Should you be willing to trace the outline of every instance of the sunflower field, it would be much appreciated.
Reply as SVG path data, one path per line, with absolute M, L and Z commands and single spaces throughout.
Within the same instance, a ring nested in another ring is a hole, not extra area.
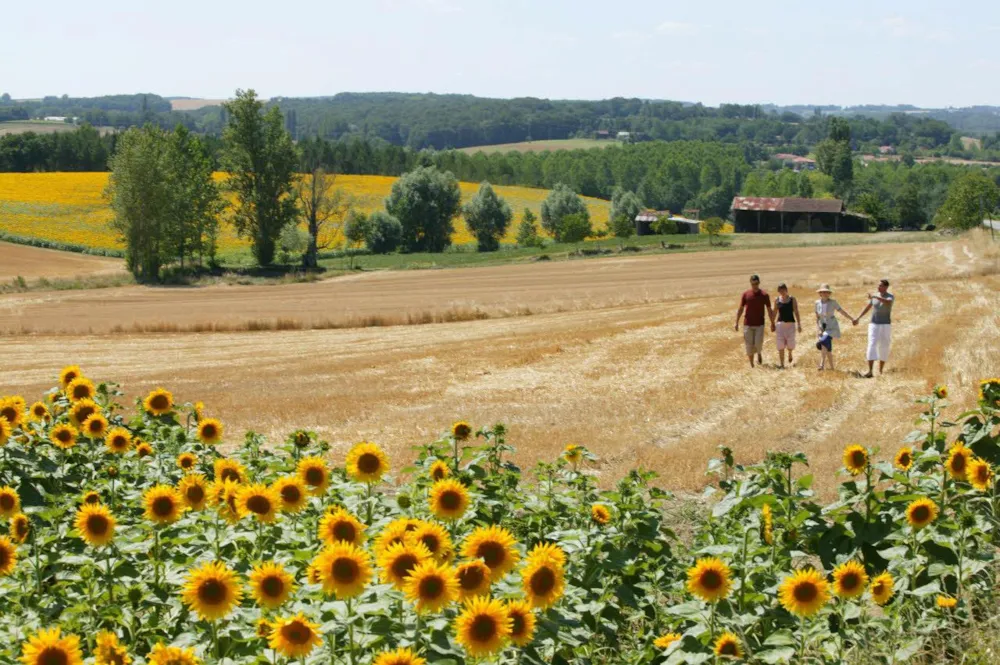
M 1000 378 L 982 381 L 978 407 L 948 418 L 947 388 L 940 386 L 923 399 L 918 429 L 887 455 L 858 443 L 846 447 L 838 501 L 817 505 L 804 455 L 774 452 L 758 465 L 740 466 L 726 446 L 708 468 L 714 478 L 702 501 L 684 502 L 655 487 L 652 475 L 638 469 L 603 491 L 595 482 L 596 457 L 583 446 L 568 444 L 562 456 L 524 473 L 508 460 L 513 449 L 502 425 L 479 429 L 458 421 L 439 440 L 415 447 L 412 461 L 399 464 L 374 442 L 360 442 L 338 456 L 310 431 L 292 431 L 284 442 L 269 442 L 251 431 L 236 443 L 202 403 L 180 402 L 162 387 L 127 406 L 116 383 L 91 381 L 76 365 L 62 369 L 57 386 L 32 403 L 17 394 L 0 400 L 0 663 L 30 665 L 194 665 L 205 663 L 420 665 L 427 663 L 780 663 L 903 662 L 932 653 L 958 659 L 964 647 L 954 636 L 960 627 L 996 618 L 998 496 L 993 467 L 1000 459 Z

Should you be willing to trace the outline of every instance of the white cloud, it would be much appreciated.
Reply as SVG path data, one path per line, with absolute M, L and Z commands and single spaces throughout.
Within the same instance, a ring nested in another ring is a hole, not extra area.
M 699 30 L 699 26 L 689 22 L 665 21 L 656 28 L 658 33 L 674 36 L 691 36 L 696 34 Z
M 943 29 L 931 29 L 910 20 L 900 15 L 892 15 L 882 19 L 881 24 L 890 37 L 901 39 L 913 39 L 929 41 L 939 43 L 950 43 L 954 41 L 953 33 Z

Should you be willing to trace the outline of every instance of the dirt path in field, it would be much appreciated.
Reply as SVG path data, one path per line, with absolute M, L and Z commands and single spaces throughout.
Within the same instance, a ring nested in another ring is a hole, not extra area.
M 0 241 L 0 280 L 9 280 L 20 276 L 26 279 L 47 278 L 63 278 L 124 272 L 124 262 L 118 259 L 66 252 L 9 243 Z
M 215 290 L 216 302 L 203 305 L 223 316 L 239 316 L 246 306 L 258 315 L 288 306 L 281 297 L 318 287 L 314 297 L 295 296 L 301 316 L 317 314 L 333 303 L 343 309 L 430 303 L 435 290 L 443 307 L 453 298 L 482 308 L 524 306 L 551 313 L 457 323 L 342 330 L 297 330 L 259 333 L 27 335 L 0 337 L 4 360 L 0 378 L 0 393 L 23 392 L 30 399 L 49 386 L 62 364 L 79 361 L 91 377 L 123 380 L 130 398 L 160 384 L 171 388 L 181 401 L 200 399 L 229 426 L 228 441 L 237 442 L 248 428 L 278 439 L 298 426 L 317 430 L 332 443 L 337 456 L 362 437 L 384 443 L 400 464 L 411 455 L 410 446 L 430 440 L 460 417 L 478 424 L 505 421 L 522 464 L 555 457 L 567 442 L 585 443 L 602 458 L 595 470 L 606 485 L 639 463 L 660 473 L 665 487 L 694 490 L 705 482 L 704 467 L 720 443 L 734 448 L 738 462 L 756 462 L 770 448 L 807 451 L 819 483 L 828 487 L 846 442 L 859 441 L 894 453 L 917 411 L 912 400 L 938 382 L 947 382 L 957 405 L 971 403 L 977 378 L 1000 374 L 1000 278 L 978 245 L 950 243 L 733 252 L 466 270 L 366 276 L 351 283 L 365 298 L 335 284 L 250 288 L 262 301 L 232 288 Z M 817 373 L 812 320 L 807 317 L 794 368 L 776 369 L 772 333 L 766 334 L 764 368 L 748 368 L 740 335 L 732 330 L 738 296 L 750 271 L 760 272 L 768 289 L 781 278 L 791 284 L 804 315 L 810 315 L 816 282 L 833 282 L 839 302 L 855 316 L 864 305 L 864 294 L 881 274 L 890 275 L 895 295 L 893 357 L 885 377 L 862 380 L 867 325 L 845 326 L 835 349 L 838 371 Z M 103 316 L 125 316 L 132 304 L 148 316 L 151 298 L 160 296 L 172 315 L 190 316 L 190 293 L 144 296 L 142 290 L 125 289 L 128 299 L 103 297 L 106 290 L 21 300 L 14 308 L 0 299 L 0 315 L 8 326 L 14 309 L 40 319 L 31 326 L 64 330 L 80 315 L 97 331 Z M 88 301 L 95 314 L 83 315 Z

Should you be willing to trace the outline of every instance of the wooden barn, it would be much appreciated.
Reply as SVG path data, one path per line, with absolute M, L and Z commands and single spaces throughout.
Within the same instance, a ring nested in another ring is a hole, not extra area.
M 862 232 L 869 231 L 869 221 L 866 217 L 847 212 L 843 201 L 836 199 L 783 198 L 762 197 L 734 197 L 731 209 L 736 233 Z

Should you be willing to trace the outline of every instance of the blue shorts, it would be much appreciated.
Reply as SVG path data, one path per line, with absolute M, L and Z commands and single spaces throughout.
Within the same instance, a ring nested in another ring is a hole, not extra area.
M 832 352 L 832 337 L 825 337 L 816 343 L 816 347 L 819 351 L 825 348 L 828 351 Z

